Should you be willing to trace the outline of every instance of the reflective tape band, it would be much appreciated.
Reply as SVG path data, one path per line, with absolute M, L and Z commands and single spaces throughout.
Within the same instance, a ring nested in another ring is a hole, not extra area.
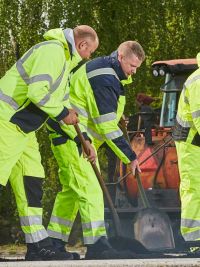
M 78 107 L 75 105 L 71 103 L 71 105 L 75 110 L 76 112 L 86 118 L 90 117 L 89 116 L 88 113 L 85 109 Z
M 106 138 L 111 140 L 119 137 L 123 135 L 122 131 L 120 129 L 115 131 L 114 131 L 110 133 L 105 134 L 105 136 Z
M 20 216 L 20 222 L 21 226 L 25 226 L 38 225 L 42 225 L 42 216 L 40 215 L 33 215 L 31 216 Z
M 71 104 L 72 107 L 81 115 L 86 118 L 90 118 L 95 124 L 98 124 L 113 120 L 115 120 L 117 117 L 116 113 L 113 112 L 111 113 L 100 115 L 100 116 L 95 118 L 91 118 L 91 116 L 85 109 L 75 106 L 77 105 Z
M 196 111 L 191 113 L 193 118 L 197 118 L 200 117 L 200 110 Z
M 39 103 L 36 103 L 36 105 L 41 106 L 45 105 L 45 104 L 50 98 L 51 93 L 53 93 L 59 86 L 63 78 L 66 66 L 66 62 L 65 62 L 61 73 L 54 83 L 53 84 L 53 80 L 51 76 L 47 74 L 41 74 L 30 77 L 29 76 L 26 71 L 24 67 L 23 68 L 23 63 L 31 56 L 35 49 L 37 49 L 42 46 L 51 44 L 55 44 L 60 46 L 63 47 L 63 46 L 61 43 L 52 41 L 48 41 L 46 42 L 40 43 L 32 47 L 22 58 L 17 61 L 16 66 L 17 69 L 21 77 L 27 85 L 29 85 L 36 82 L 47 81 L 49 84 L 49 89 L 50 87 L 48 94 L 44 96 L 42 100 L 41 99 Z
M 8 104 L 15 110 L 16 110 L 20 107 L 19 106 L 12 97 L 9 96 L 3 93 L 1 89 L 0 90 L 0 100 Z
M 193 122 L 191 121 L 184 121 L 180 118 L 178 114 L 177 113 L 176 118 L 177 122 L 183 127 L 192 127 L 193 126 Z
M 105 222 L 103 221 L 93 221 L 95 222 L 83 223 L 82 224 L 82 229 L 84 230 L 96 228 L 99 228 L 102 227 L 100 228 L 104 227 L 105 229 Z
M 102 236 L 105 236 L 106 238 L 106 233 L 105 235 L 97 236 L 83 236 L 84 244 L 93 244 L 97 242 Z
M 69 236 L 69 235 L 58 232 L 48 229 L 47 232 L 50 237 L 57 238 L 62 240 L 66 242 L 68 242 Z
M 113 68 L 101 68 L 94 70 L 87 73 L 87 77 L 88 79 L 92 78 L 96 76 L 103 75 L 114 75 L 119 81 L 119 78 L 117 74 L 116 73 Z
M 189 228 L 200 227 L 200 220 L 185 219 L 181 219 L 181 227 L 185 227 Z
M 98 116 L 100 117 L 94 118 L 93 119 L 93 120 L 95 124 L 99 124 L 105 122 L 111 121 L 116 119 L 117 117 L 116 113 L 112 112 L 112 113 L 105 114 L 103 115 Z
M 48 237 L 47 231 L 44 229 L 40 229 L 42 230 L 39 230 L 33 233 L 25 233 L 25 237 L 26 243 L 32 243 L 39 242 L 39 241 L 44 239 Z
M 95 138 L 101 141 L 103 141 L 104 140 L 102 136 L 91 129 L 92 128 L 86 127 L 83 125 L 88 133 Z
M 196 230 L 198 231 L 194 231 L 189 233 L 182 233 L 183 238 L 184 236 L 185 241 L 193 241 L 199 239 L 200 239 L 200 230 Z
M 51 44 L 55 44 L 61 46 L 63 49 L 63 44 L 57 41 L 44 41 L 46 42 L 42 42 L 35 45 L 29 50 L 27 51 L 25 55 L 21 58 L 22 63 L 24 63 L 31 55 L 34 51 L 34 50 L 39 48 L 39 47 Z
M 22 60 L 20 59 L 19 59 L 16 64 L 16 67 L 21 77 L 28 86 L 29 84 L 30 79 L 24 68 L 22 64 L 23 64 Z
M 186 81 L 184 85 L 186 87 L 187 87 L 196 81 L 200 79 L 200 75 L 198 75 L 194 77 L 193 78 Z
M 55 223 L 63 225 L 70 227 L 72 227 L 73 223 L 72 221 L 61 218 L 56 216 L 52 215 L 50 219 L 50 223 L 53 222 L 51 223 Z
M 50 89 L 47 95 L 41 100 L 39 101 L 41 102 L 35 104 L 38 106 L 44 106 L 48 100 L 49 100 L 51 95 L 59 86 L 63 78 L 66 67 L 66 62 L 65 62 L 61 73 L 54 83 L 53 82 L 52 87 L 50 83 Z

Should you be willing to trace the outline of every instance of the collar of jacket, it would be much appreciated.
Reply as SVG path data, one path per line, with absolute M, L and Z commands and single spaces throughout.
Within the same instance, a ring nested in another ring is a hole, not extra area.
M 115 51 L 111 53 L 110 57 L 113 69 L 114 69 L 118 76 L 120 81 L 125 80 L 127 80 L 127 78 L 123 71 L 121 67 L 121 65 L 118 59 L 118 53 L 119 52 Z
M 76 53 L 76 49 L 74 37 L 73 30 L 69 28 L 67 28 L 63 30 L 64 35 L 68 44 L 71 56 Z
M 69 28 L 64 29 L 64 30 L 60 28 L 55 28 L 57 29 L 52 29 L 48 31 L 43 35 L 46 40 L 57 40 L 64 44 L 65 50 L 65 55 L 67 60 L 70 58 L 77 62 L 81 61 L 82 59 L 78 53 L 76 49 L 75 44 L 73 32 L 73 30 Z

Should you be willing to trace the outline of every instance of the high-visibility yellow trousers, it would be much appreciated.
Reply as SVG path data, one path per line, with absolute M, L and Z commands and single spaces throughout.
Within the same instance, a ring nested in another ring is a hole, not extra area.
M 178 141 L 180 142 L 175 142 L 177 151 L 178 159 L 178 163 L 180 175 L 180 187 L 181 209 L 181 231 L 183 238 L 187 241 L 192 241 L 200 239 L 200 162 L 199 164 L 200 158 L 200 147 L 187 143 L 188 142 Z
M 48 227 L 48 233 L 50 237 L 61 239 L 67 243 L 72 226 L 78 211 L 80 212 L 83 235 L 84 243 L 87 244 L 94 244 L 101 236 L 106 236 L 106 232 L 104 220 L 104 205 L 102 192 L 95 174 L 89 162 L 84 158 L 82 154 L 80 156 L 76 143 L 70 139 L 66 143 L 55 146 L 52 143 L 52 150 L 59 166 L 59 177 L 62 187 L 62 191 L 57 194 L 51 218 Z
M 19 213 L 21 226 L 27 243 L 35 243 L 49 236 L 42 223 L 42 209 L 41 205 L 42 193 L 42 183 L 44 176 L 44 171 L 41 162 L 41 158 L 37 141 L 34 131 L 33 133 L 26 134 L 22 131 L 14 124 L 4 121 L 0 121 L 0 184 L 5 185 L 9 179 L 16 198 L 17 208 Z

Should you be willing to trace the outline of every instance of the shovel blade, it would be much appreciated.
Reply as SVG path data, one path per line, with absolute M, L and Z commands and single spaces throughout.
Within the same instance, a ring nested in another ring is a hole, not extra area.
M 140 210 L 136 215 L 134 221 L 134 231 L 135 239 L 141 242 L 145 247 L 151 251 L 161 251 L 165 250 L 174 249 L 175 248 L 175 244 L 171 224 L 168 215 L 155 208 L 147 208 Z

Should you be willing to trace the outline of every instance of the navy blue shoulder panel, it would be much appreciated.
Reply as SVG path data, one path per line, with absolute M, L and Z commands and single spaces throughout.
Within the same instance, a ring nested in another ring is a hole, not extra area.
M 122 86 L 120 82 L 115 75 L 109 74 L 103 74 L 95 76 L 94 76 L 88 79 L 92 88 L 96 102 L 99 112 L 101 115 L 117 111 L 117 103 L 120 95 L 124 94 L 123 86 Z M 112 68 L 110 69 L 114 70 L 111 63 L 110 57 L 100 57 L 91 61 L 86 64 L 86 70 L 87 74 L 93 71 L 97 71 L 99 69 L 108 68 Z

